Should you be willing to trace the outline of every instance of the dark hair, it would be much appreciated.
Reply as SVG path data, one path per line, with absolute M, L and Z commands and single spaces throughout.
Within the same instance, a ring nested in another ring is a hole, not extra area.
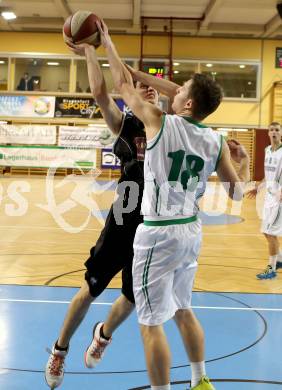
M 272 126 L 279 126 L 280 127 L 281 126 L 279 122 L 275 122 L 275 121 L 271 123 L 270 123 L 269 127 Z
M 195 119 L 202 120 L 216 110 L 220 103 L 222 99 L 222 90 L 218 83 L 216 82 L 210 77 L 206 75 L 198 73 L 195 73 L 192 77 L 192 82 L 189 95 L 193 102 L 192 110 L 192 114 Z

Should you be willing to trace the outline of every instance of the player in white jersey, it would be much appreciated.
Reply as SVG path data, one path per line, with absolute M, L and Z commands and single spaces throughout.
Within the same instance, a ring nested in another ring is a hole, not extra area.
M 143 339 L 148 371 L 152 389 L 170 390 L 170 352 L 163 329 L 163 323 L 169 319 L 174 317 L 180 331 L 184 345 L 190 358 L 192 370 L 192 390 L 214 390 L 213 386 L 205 375 L 203 331 L 191 309 L 191 294 L 201 241 L 201 224 L 197 217 L 198 206 L 196 201 L 203 194 L 208 177 L 215 169 L 221 180 L 230 183 L 229 190 L 230 197 L 236 193 L 236 199 L 242 199 L 243 189 L 240 181 L 249 180 L 249 159 L 244 149 L 234 142 L 230 144 L 231 154 L 240 164 L 240 179 L 231 164 L 229 148 L 220 136 L 199 123 L 217 108 L 221 100 L 221 90 L 213 80 L 201 74 L 196 74 L 181 87 L 167 80 L 148 79 L 156 88 L 174 97 L 172 108 L 177 115 L 165 115 L 158 107 L 152 107 L 142 102 L 134 91 L 131 75 L 122 63 L 108 34 L 106 25 L 98 23 L 103 44 L 106 50 L 115 84 L 127 104 L 144 123 L 147 137 L 147 147 L 144 166 L 145 185 L 142 206 L 145 221 L 137 229 L 134 245 L 133 279 L 137 313 Z M 144 74 L 144 84 L 148 80 Z
M 272 144 L 265 149 L 265 155 L 264 166 L 265 176 L 262 182 L 256 184 L 255 188 L 248 192 L 248 198 L 254 198 L 262 187 L 266 186 L 266 192 L 263 211 L 263 217 L 261 231 L 265 236 L 268 243 L 269 255 L 269 262 L 265 270 L 257 275 L 257 279 L 271 279 L 277 276 L 276 270 L 282 267 L 282 251 L 279 247 L 279 239 L 282 235 L 282 160 L 282 130 L 281 125 L 277 122 L 270 123 L 268 135 Z

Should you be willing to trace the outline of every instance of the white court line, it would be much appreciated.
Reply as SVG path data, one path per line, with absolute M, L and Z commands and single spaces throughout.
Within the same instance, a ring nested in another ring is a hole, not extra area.
M 2 229 L 2 228 L 6 230 L 7 228 L 16 229 L 25 229 L 32 230 L 30 229 L 55 230 L 60 230 L 64 231 L 64 229 L 60 227 L 39 226 L 37 226 L 19 225 L 0 225 L 0 229 Z M 83 231 L 101 231 L 103 226 L 101 226 L 101 229 L 93 228 L 84 228 Z
M 31 303 L 39 303 L 58 304 L 70 304 L 71 301 L 61 301 L 43 300 L 33 300 L 15 299 L 10 299 L 0 298 L 0 302 L 12 302 Z M 98 302 L 94 302 L 91 304 L 100 305 L 112 305 L 112 303 L 103 302 L 103 303 Z
M 54 227 L 42 226 L 14 225 L 0 225 L 0 229 L 2 229 L 2 228 L 6 230 L 10 228 L 13 229 L 29 229 L 56 230 L 60 230 L 65 231 L 60 227 Z M 217 235 L 224 236 L 257 236 L 261 237 L 263 235 L 260 233 L 203 233 L 203 235 L 208 236 L 219 236 Z M 82 230 L 84 231 L 102 231 L 102 226 L 101 229 L 93 228 L 86 228 Z
M 265 311 L 282 312 L 282 308 L 264 308 L 242 307 L 228 307 L 208 306 L 192 306 L 193 309 L 198 309 L 219 310 L 229 310 L 250 311 Z M 14 299 L 10 299 L 0 298 L 0 302 L 11 302 L 32 303 L 38 303 L 59 304 L 68 304 L 72 301 L 63 301 L 41 300 L 34 300 Z M 105 305 L 109 306 L 113 304 L 110 302 L 93 302 L 92 305 Z

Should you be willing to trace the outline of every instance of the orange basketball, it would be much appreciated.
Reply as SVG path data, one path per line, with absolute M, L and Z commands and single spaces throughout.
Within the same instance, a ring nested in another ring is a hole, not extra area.
M 63 35 L 65 43 L 72 42 L 76 44 L 85 43 L 91 44 L 97 48 L 101 43 L 99 31 L 96 24 L 96 20 L 100 20 L 98 16 L 89 11 L 78 11 L 67 18 L 64 24 L 63 29 Z

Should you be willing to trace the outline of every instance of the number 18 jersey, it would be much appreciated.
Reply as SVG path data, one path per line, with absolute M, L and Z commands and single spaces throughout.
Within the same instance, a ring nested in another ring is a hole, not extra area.
M 207 181 L 212 172 L 217 169 L 217 164 L 220 158 L 222 146 L 222 136 L 211 129 L 195 121 L 189 117 L 184 117 L 176 115 L 163 115 L 161 129 L 155 137 L 147 142 L 147 149 L 145 154 L 144 169 L 144 176 L 145 184 L 142 205 L 142 213 L 144 216 L 144 221 L 158 221 L 160 225 L 179 223 L 197 215 L 199 209 L 198 205 L 198 201 L 204 193 Z

